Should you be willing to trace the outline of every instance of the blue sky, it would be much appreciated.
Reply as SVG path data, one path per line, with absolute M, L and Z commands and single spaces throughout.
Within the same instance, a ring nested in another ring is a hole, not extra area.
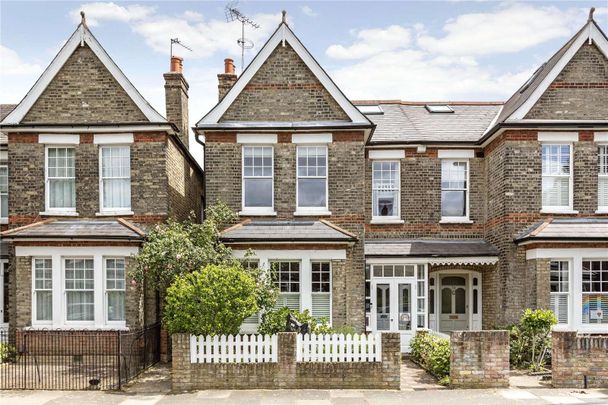
M 247 35 L 256 45 L 245 55 L 248 62 L 280 22 L 281 9 L 287 10 L 289 24 L 302 41 L 348 96 L 354 99 L 452 100 L 504 100 L 523 83 L 532 72 L 566 42 L 586 21 L 589 7 L 596 6 L 596 19 L 604 31 L 608 31 L 608 9 L 606 0 L 582 1 L 453 1 L 356 1 L 338 1 L 242 1 L 236 6 L 262 26 L 256 30 L 248 29 Z M 185 60 L 185 74 L 190 84 L 190 115 L 192 123 L 198 120 L 217 100 L 217 74 L 222 70 L 224 57 L 233 57 L 240 67 L 240 50 L 235 42 L 240 34 L 240 23 L 225 23 L 224 8 L 227 2 L 197 1 L 60 2 L 9 1 L 1 0 L 0 8 L 0 103 L 17 102 L 21 99 L 75 28 L 79 19 L 78 12 L 84 8 L 92 32 L 140 91 L 160 113 L 164 113 L 164 92 L 162 75 L 168 68 L 169 38 L 178 37 L 195 51 L 177 51 Z

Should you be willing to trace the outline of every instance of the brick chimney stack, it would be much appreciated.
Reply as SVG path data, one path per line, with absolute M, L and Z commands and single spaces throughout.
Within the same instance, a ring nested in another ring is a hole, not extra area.
M 235 68 L 233 59 L 228 58 L 224 60 L 224 74 L 217 74 L 219 83 L 218 85 L 219 95 L 219 101 L 223 98 L 237 80 L 237 76 L 235 72 Z
M 188 110 L 188 92 L 189 86 L 183 74 L 183 58 L 172 55 L 170 63 L 170 71 L 164 74 L 165 84 L 166 116 L 168 120 L 176 125 L 180 131 L 179 137 L 186 146 L 189 147 L 189 133 Z

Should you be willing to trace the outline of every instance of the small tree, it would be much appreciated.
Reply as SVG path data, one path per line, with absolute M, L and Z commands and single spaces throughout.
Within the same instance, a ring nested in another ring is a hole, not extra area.
M 231 266 L 208 265 L 201 270 L 178 276 L 167 291 L 163 319 L 169 333 L 186 333 L 198 335 L 237 334 L 244 319 L 258 312 L 257 297 L 256 291 L 257 283 L 253 276 L 239 265 Z
M 539 310 L 526 309 L 523 314 L 518 324 L 512 327 L 510 331 L 511 343 L 511 363 L 517 367 L 527 367 L 532 371 L 537 371 L 542 370 L 545 366 L 551 343 L 549 336 L 552 326 L 557 324 L 557 319 L 551 310 Z

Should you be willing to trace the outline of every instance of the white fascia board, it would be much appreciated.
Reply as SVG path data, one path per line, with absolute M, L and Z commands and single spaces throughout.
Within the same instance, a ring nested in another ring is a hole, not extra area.
M 577 142 L 579 138 L 578 132 L 538 132 L 538 142 Z
M 600 143 L 604 143 L 608 142 L 608 132 L 595 132 L 594 135 L 594 141 Z
M 73 247 L 29 246 L 15 246 L 15 256 L 35 256 L 39 257 L 56 255 L 67 256 L 94 256 L 98 255 L 109 256 L 130 256 L 135 255 L 139 252 L 139 248 L 134 246 L 102 246 L 80 247 Z
M 43 134 L 38 134 L 38 143 L 43 144 L 60 144 L 64 145 L 71 144 L 80 144 L 80 135 Z
M 8 160 L 8 151 L 2 150 L 4 151 L 0 151 L 0 161 L 3 161 Z
M 439 149 L 438 152 L 438 158 L 443 159 L 461 159 L 474 158 L 475 154 L 474 149 Z
M 10 129 L 4 129 L 4 131 L 15 133 L 26 133 L 37 132 L 49 134 L 90 133 L 96 134 L 99 133 L 114 133 L 118 130 L 124 131 L 129 133 L 153 131 L 155 132 L 162 131 L 170 133 L 174 133 L 175 132 L 171 125 L 165 124 L 160 124 L 156 125 L 126 125 L 90 126 L 61 126 L 57 127 L 41 126 L 31 125 L 33 126 L 26 126 L 10 127 Z
M 279 141 L 276 134 L 237 134 L 237 143 L 242 144 L 275 144 Z
M 569 62 L 580 48 L 586 41 L 592 41 L 604 55 L 608 58 L 608 41 L 598 29 L 593 22 L 589 22 L 589 29 L 583 29 L 567 51 L 540 84 L 522 105 L 507 118 L 505 122 L 511 122 L 521 120 L 525 117 Z
M 314 58 L 312 56 L 286 24 L 282 23 L 258 53 L 234 85 L 219 103 L 196 124 L 197 125 L 218 123 L 221 118 L 227 110 L 279 44 L 283 42 L 288 42 L 294 50 L 325 88 L 354 123 L 370 124 L 370 122 L 348 99 L 340 90 Z
M 113 134 L 94 134 L 94 144 L 131 144 L 135 141 L 132 133 L 117 133 Z
M 4 125 L 15 124 L 19 124 L 27 113 L 76 49 L 86 43 L 125 91 L 150 122 L 167 122 L 167 120 L 155 110 L 143 97 L 137 90 L 86 27 L 85 28 L 81 23 L 59 52 L 23 99 L 12 112 L 5 117 L 1 124 Z
M 292 143 L 297 144 L 317 144 L 332 143 L 333 139 L 333 135 L 330 133 L 316 133 L 312 134 L 308 133 L 306 134 L 292 134 Z
M 401 149 L 397 149 L 395 150 L 369 150 L 368 155 L 370 159 L 405 159 L 405 150 Z
M 563 247 L 565 248 L 543 248 L 531 249 L 526 251 L 526 260 L 539 259 L 560 259 L 578 257 L 591 258 L 589 259 L 598 258 L 606 258 L 608 255 L 605 248 L 583 248 L 577 247 L 569 248 Z

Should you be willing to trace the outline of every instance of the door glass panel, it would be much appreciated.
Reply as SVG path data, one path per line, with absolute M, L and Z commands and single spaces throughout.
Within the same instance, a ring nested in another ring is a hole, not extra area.
M 411 330 L 411 322 L 412 318 L 411 305 L 411 284 L 399 284 L 399 330 Z
M 478 314 L 478 291 L 479 290 L 475 289 L 473 291 L 473 314 Z
M 442 288 L 441 297 L 441 310 L 442 314 L 451 314 L 452 312 L 452 290 L 453 289 L 445 287 L 447 288 Z
M 464 288 L 457 288 L 455 291 L 455 313 L 460 314 L 465 314 L 466 312 L 466 293 Z
M 434 289 L 430 289 L 429 292 L 429 314 L 435 314 L 435 291 Z
M 390 330 L 390 288 L 389 284 L 377 284 L 376 287 L 376 300 L 377 324 L 376 329 L 380 331 L 381 330 Z
M 467 284 L 464 277 L 454 276 L 450 276 L 448 277 L 444 277 L 442 280 L 442 285 L 447 286 L 459 286 Z

